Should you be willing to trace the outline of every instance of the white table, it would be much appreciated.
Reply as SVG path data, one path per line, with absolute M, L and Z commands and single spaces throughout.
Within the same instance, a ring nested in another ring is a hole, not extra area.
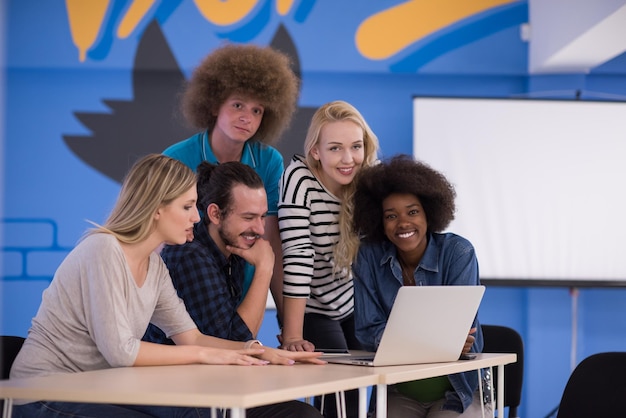
M 362 392 L 378 383 L 378 376 L 375 371 L 367 368 L 344 367 L 335 365 L 320 365 L 298 364 L 293 366 L 238 366 L 198 365 L 118 368 L 79 373 L 60 374 L 43 377 L 0 381 L 0 398 L 5 398 L 5 418 L 10 414 L 12 399 L 76 402 L 200 407 L 231 408 L 233 418 L 244 417 L 246 408 L 276 403 L 333 392 L 362 388 Z
M 477 355 L 476 359 L 470 360 L 460 360 L 455 362 L 414 365 L 376 367 L 380 379 L 377 388 L 377 417 L 386 417 L 386 407 L 387 385 L 410 381 L 423 379 L 440 376 L 498 366 L 498 388 L 496 388 L 498 417 L 504 417 L 504 365 L 516 362 L 517 358 L 517 354 L 503 354 L 483 353 Z
M 498 407 L 503 406 L 503 366 L 516 360 L 515 354 L 480 354 L 476 360 L 419 365 L 376 367 L 337 365 L 319 365 L 297 364 L 293 366 L 222 366 L 200 365 L 116 368 L 98 371 L 55 375 L 44 377 L 0 381 L 0 398 L 5 398 L 4 418 L 10 416 L 13 399 L 78 402 L 200 407 L 205 408 L 228 408 L 232 410 L 232 418 L 245 417 L 245 409 L 270 404 L 335 392 L 358 389 L 360 393 L 359 415 L 364 418 L 367 407 L 365 400 L 367 387 L 378 386 L 378 418 L 386 417 L 386 385 L 395 383 L 438 376 L 492 366 L 499 366 Z

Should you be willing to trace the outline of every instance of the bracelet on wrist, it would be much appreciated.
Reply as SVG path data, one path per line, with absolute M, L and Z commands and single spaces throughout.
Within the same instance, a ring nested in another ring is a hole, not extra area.
M 263 345 L 259 340 L 253 339 L 254 340 L 249 340 L 245 342 L 244 347 L 244 349 L 248 349 L 252 348 L 252 345 L 257 344 L 260 346 L 264 346 Z

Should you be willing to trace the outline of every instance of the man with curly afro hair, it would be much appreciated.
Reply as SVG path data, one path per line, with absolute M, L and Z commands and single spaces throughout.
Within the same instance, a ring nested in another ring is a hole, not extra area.
M 468 240 L 456 234 L 443 232 L 454 218 L 456 193 L 453 187 L 443 174 L 407 155 L 398 155 L 377 165 L 364 168 L 357 178 L 354 200 L 353 228 L 363 238 L 353 266 L 354 279 L 356 336 L 366 350 L 376 351 L 399 288 L 405 286 L 480 285 L 478 263 L 473 246 Z M 477 374 L 473 371 L 435 378 L 392 385 L 388 389 L 388 417 L 462 416 L 470 418 L 482 416 Z M 483 351 L 482 331 L 476 317 L 463 348 L 463 353 Z
M 211 52 L 194 71 L 182 94 L 182 112 L 189 123 L 200 131 L 191 137 L 168 147 L 163 153 L 181 161 L 194 170 L 204 161 L 215 164 L 231 161 L 239 161 L 252 167 L 259 175 L 263 181 L 268 200 L 268 210 L 265 222 L 265 237 L 272 245 L 276 261 L 270 287 L 276 305 L 278 320 L 282 321 L 282 254 L 277 217 L 277 207 L 279 194 L 278 183 L 284 169 L 283 158 L 279 151 L 273 147 L 288 126 L 296 109 L 299 86 L 299 80 L 292 70 L 289 57 L 273 48 L 246 44 L 226 44 Z M 254 268 L 247 264 L 244 285 L 244 297 L 254 277 Z

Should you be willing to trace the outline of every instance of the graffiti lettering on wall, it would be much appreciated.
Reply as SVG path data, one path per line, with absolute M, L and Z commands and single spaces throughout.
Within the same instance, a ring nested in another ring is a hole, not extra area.
M 381 10 L 375 12 L 358 25 L 354 33 L 355 47 L 363 57 L 373 60 L 385 60 L 401 54 L 414 46 L 429 39 L 433 41 L 448 28 L 460 28 L 480 22 L 483 29 L 473 34 L 465 28 L 461 37 L 447 45 L 451 48 L 512 25 L 522 23 L 519 18 L 526 15 L 526 1 L 504 0 L 410 0 L 387 6 L 381 5 Z M 153 0 L 92 0 L 88 2 L 81 0 L 66 0 L 69 24 L 73 42 L 78 50 L 78 58 L 82 63 L 88 56 L 93 59 L 103 59 L 103 51 L 108 51 L 114 38 L 125 39 L 140 27 L 141 22 L 151 18 L 163 23 L 181 4 L 182 0 L 161 1 Z M 272 8 L 282 17 L 290 15 L 297 22 L 304 22 L 315 6 L 316 0 L 193 0 L 197 11 L 208 23 L 216 26 L 216 34 L 231 41 L 244 42 L 252 40 L 269 22 Z M 485 25 L 485 19 L 493 20 L 493 24 Z
M 76 156 L 97 171 L 118 182 L 137 157 L 153 152 L 160 152 L 173 143 L 189 136 L 193 133 L 185 124 L 178 110 L 177 96 L 185 77 L 162 30 L 162 26 L 182 4 L 182 0 L 161 1 L 153 0 L 66 0 L 68 19 L 73 42 L 78 50 L 78 61 L 105 59 L 114 39 L 122 41 L 134 33 L 139 39 L 132 72 L 134 98 L 130 101 L 103 99 L 111 111 L 107 113 L 75 112 L 76 118 L 92 132 L 89 136 L 64 135 L 64 141 Z M 453 48 L 525 20 L 527 16 L 526 2 L 507 0 L 437 0 L 415 0 L 406 2 L 391 2 L 355 26 L 353 33 L 355 49 L 367 60 L 388 60 L 391 72 L 413 72 L 422 65 Z M 270 45 L 291 57 L 296 75 L 301 73 L 298 47 L 281 19 L 292 19 L 302 24 L 315 10 L 316 0 L 194 0 L 195 9 L 220 38 L 235 42 L 246 42 L 255 38 L 269 23 L 274 12 L 281 16 Z M 293 154 L 302 152 L 302 142 L 314 108 L 300 106 L 291 125 L 276 146 L 287 162 Z

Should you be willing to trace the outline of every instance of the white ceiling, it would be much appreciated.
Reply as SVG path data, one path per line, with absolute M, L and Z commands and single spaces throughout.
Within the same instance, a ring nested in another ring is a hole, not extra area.
M 592 69 L 612 59 L 626 51 L 626 0 L 529 0 L 529 70 L 530 74 L 569 73 L 587 73 Z

